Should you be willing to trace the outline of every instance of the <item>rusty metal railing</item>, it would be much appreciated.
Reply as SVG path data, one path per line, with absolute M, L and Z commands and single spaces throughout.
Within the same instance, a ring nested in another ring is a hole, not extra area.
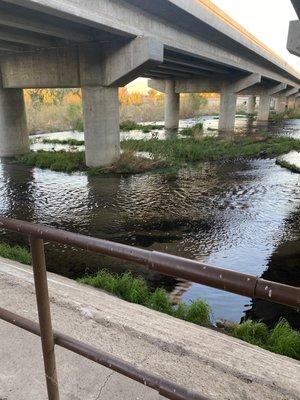
M 207 398 L 155 375 L 139 369 L 94 347 L 52 330 L 44 246 L 44 240 L 74 246 L 85 250 L 107 255 L 145 265 L 152 270 L 168 275 L 198 283 L 255 299 L 262 299 L 275 302 L 295 308 L 300 308 L 300 292 L 299 288 L 265 280 L 254 276 L 212 266 L 195 261 L 154 251 L 150 251 L 57 229 L 32 223 L 0 217 L 0 228 L 28 235 L 31 248 L 33 269 L 39 320 L 39 324 L 0 308 L 0 319 L 4 320 L 41 337 L 48 396 L 49 400 L 59 400 L 59 395 L 54 348 L 56 344 L 72 351 L 146 385 L 156 390 L 163 396 L 172 400 L 209 400 Z

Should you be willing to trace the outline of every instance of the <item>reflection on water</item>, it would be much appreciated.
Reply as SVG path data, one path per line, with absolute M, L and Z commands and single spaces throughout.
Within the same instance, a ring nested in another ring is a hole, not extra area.
M 192 168 L 165 175 L 152 173 L 125 177 L 89 177 L 81 173 L 67 174 L 14 165 L 0 164 L 0 213 L 6 216 L 35 221 L 57 227 L 119 242 L 197 259 L 219 266 L 299 286 L 299 242 L 300 238 L 299 225 L 300 184 L 299 176 L 276 165 L 273 159 L 215 163 L 202 163 Z M 185 282 L 177 282 L 172 278 L 167 278 L 128 263 L 106 257 L 98 256 L 60 245 L 46 244 L 48 269 L 74 278 L 104 267 L 117 271 L 132 269 L 142 273 L 153 287 L 163 284 L 173 295 L 176 302 L 180 298 L 187 302 L 198 297 L 205 298 L 213 308 L 214 319 L 223 318 L 239 321 L 247 307 L 247 312 L 256 317 L 271 320 L 278 315 L 278 307 L 270 303 L 266 306 L 260 302 L 252 303 L 246 298 L 199 285 Z M 290 317 L 296 326 L 299 315 L 294 312 Z M 25 242 L 19 237 L 9 235 L 9 240 Z M 300 124 L 297 128 L 293 127 L 293 135 L 298 136 Z

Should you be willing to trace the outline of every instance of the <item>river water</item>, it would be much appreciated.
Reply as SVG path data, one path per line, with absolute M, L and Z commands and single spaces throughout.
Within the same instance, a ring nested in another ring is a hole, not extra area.
M 221 267 L 228 268 L 296 286 L 300 286 L 300 176 L 276 165 L 274 159 L 254 159 L 231 162 L 202 163 L 191 168 L 168 174 L 146 173 L 142 175 L 90 177 L 82 173 L 68 174 L 15 165 L 0 164 L 0 213 L 5 216 L 43 223 L 60 228 L 149 249 L 162 251 L 203 261 Z M 252 302 L 246 298 L 188 282 L 183 282 L 148 271 L 140 266 L 106 257 L 98 256 L 60 245 L 46 244 L 48 269 L 72 278 L 76 278 L 86 273 L 92 273 L 103 267 L 119 272 L 129 269 L 144 276 L 152 287 L 163 286 L 170 292 L 175 302 L 181 300 L 185 302 L 201 297 L 211 305 L 214 321 L 224 318 L 239 322 L 245 314 L 272 324 L 282 315 L 294 326 L 300 328 L 299 313 L 261 300 Z M 241 118 L 237 120 L 238 132 L 250 134 L 260 129 L 268 130 L 272 133 L 300 138 L 300 120 L 286 121 L 276 125 L 258 127 Z M 206 134 L 216 134 L 216 119 L 206 117 L 205 126 Z M 2 233 L 2 239 L 15 243 L 26 244 L 26 239 L 12 234 Z M 121 136 L 140 137 L 151 134 L 133 132 Z M 196 121 L 187 120 L 180 123 L 184 127 Z M 153 135 L 164 136 L 164 131 L 158 131 Z M 71 137 L 81 138 L 82 134 L 75 134 Z M 62 134 L 51 134 L 47 137 L 56 137 Z M 42 146 L 34 144 L 34 148 Z

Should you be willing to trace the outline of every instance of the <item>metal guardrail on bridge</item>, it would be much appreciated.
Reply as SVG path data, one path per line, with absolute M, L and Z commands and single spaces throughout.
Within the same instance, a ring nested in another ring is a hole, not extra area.
M 300 308 L 300 288 L 269 281 L 250 275 L 226 269 L 219 268 L 195 261 L 159 252 L 146 250 L 48 227 L 32 223 L 0 217 L 0 228 L 28 235 L 30 243 L 39 320 L 39 324 L 0 307 L 0 319 L 4 320 L 41 337 L 48 396 L 49 400 L 59 400 L 59 393 L 54 348 L 56 344 L 120 373 L 134 380 L 142 383 L 156 390 L 163 396 L 172 400 L 209 400 L 208 398 L 146 371 L 139 369 L 128 363 L 96 348 L 52 329 L 44 247 L 44 240 L 69 245 L 90 251 L 132 261 L 164 274 L 187 280 L 255 299 L 262 299 L 275 302 L 295 308 Z

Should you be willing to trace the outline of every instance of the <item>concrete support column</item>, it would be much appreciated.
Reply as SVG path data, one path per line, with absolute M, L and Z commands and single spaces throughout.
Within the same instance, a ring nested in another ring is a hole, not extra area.
M 252 95 L 248 97 L 247 106 L 247 114 L 253 114 L 255 113 L 256 97 L 257 96 Z
M 275 109 L 276 99 L 273 97 L 271 97 L 270 104 L 270 109 L 273 110 Z
M 85 149 L 86 165 L 90 167 L 99 167 L 109 165 L 119 157 L 120 153 L 119 117 L 119 111 L 118 88 L 114 87 L 84 87 L 82 90 L 84 125 Z
M 29 137 L 27 131 L 26 115 L 25 106 L 22 89 L 4 89 L 0 86 L 0 157 L 8 157 L 26 153 L 29 152 Z
M 219 130 L 222 131 L 233 131 L 234 129 L 235 121 L 236 107 L 237 99 L 237 95 L 236 93 L 228 92 L 223 92 L 225 93 L 221 93 L 220 102 L 220 109 L 219 126 Z
M 267 122 L 269 118 L 270 108 L 270 96 L 268 95 L 262 95 L 261 97 L 260 95 L 260 100 L 258 110 L 258 114 L 257 121 L 266 122 Z
M 287 108 L 290 110 L 294 110 L 295 108 L 295 98 L 296 100 L 295 96 L 290 96 L 287 100 Z
M 180 94 L 175 92 L 175 82 L 172 80 L 166 80 L 165 87 L 165 128 L 168 129 L 178 129 L 179 125 L 179 118 L 180 100 Z
M 300 108 L 300 97 L 296 97 L 295 102 L 295 109 L 296 109 Z
M 285 112 L 286 108 L 286 97 L 284 96 L 280 96 L 276 98 L 275 109 L 276 113 L 281 114 Z

